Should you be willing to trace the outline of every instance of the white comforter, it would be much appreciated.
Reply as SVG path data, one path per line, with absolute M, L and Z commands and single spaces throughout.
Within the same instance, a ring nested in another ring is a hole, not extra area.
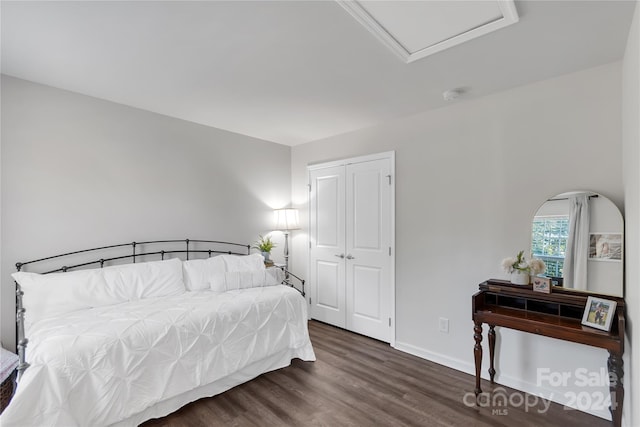
M 298 292 L 285 286 L 269 286 L 217 294 L 209 291 L 191 292 L 176 296 L 154 298 L 69 313 L 34 324 L 30 331 L 27 360 L 31 365 L 25 372 L 11 403 L 0 417 L 1 426 L 92 426 L 109 425 L 138 413 L 153 405 L 200 386 L 211 383 L 278 352 L 289 350 L 293 359 L 316 360 L 308 336 L 306 304 Z

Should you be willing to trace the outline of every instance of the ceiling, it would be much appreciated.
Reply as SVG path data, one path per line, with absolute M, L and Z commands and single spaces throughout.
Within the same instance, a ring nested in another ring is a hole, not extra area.
M 408 63 L 512 24 L 518 21 L 517 11 L 513 0 L 453 1 L 405 1 L 335 0 L 359 22 L 370 31 L 401 58 Z
M 19 2 L 1 1 L 2 70 L 4 74 L 282 144 L 295 145 L 370 126 L 444 105 L 443 90 L 462 87 L 467 92 L 455 103 L 530 82 L 622 59 L 635 1 L 515 1 L 519 22 L 409 63 L 400 58 L 335 1 L 319 1 L 136 1 Z M 393 1 L 399 9 L 413 2 Z M 420 2 L 424 5 L 440 3 L 432 0 Z

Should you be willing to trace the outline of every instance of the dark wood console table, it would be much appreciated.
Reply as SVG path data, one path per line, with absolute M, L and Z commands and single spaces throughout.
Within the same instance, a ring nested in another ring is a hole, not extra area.
M 503 280 L 489 280 L 479 285 L 480 291 L 473 296 L 472 305 L 475 344 L 474 348 L 476 381 L 475 388 L 476 397 L 481 393 L 482 337 L 482 324 L 487 323 L 489 327 L 488 337 L 490 358 L 489 374 L 492 385 L 495 377 L 494 358 L 496 336 L 494 328 L 498 326 L 606 349 L 609 353 L 607 366 L 609 373 L 611 400 L 610 409 L 614 426 L 621 427 L 624 389 L 622 385 L 625 319 L 624 299 L 622 298 L 554 287 L 551 294 L 534 292 L 531 285 L 515 285 Z M 588 295 L 617 301 L 617 305 L 610 332 L 600 330 L 581 325 L 581 321 Z

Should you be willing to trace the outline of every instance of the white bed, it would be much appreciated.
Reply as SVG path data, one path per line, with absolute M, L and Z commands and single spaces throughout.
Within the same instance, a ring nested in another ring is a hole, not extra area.
M 53 292 L 48 299 L 74 299 L 78 304 L 65 304 L 71 311 L 44 308 L 49 312 L 28 322 L 28 367 L 23 374 L 11 403 L 0 417 L 1 426 L 80 426 L 137 425 L 146 420 L 166 415 L 192 401 L 217 394 L 266 372 L 287 366 L 294 357 L 313 362 L 315 357 L 308 334 L 306 302 L 298 291 L 288 286 L 263 283 L 256 278 L 268 276 L 263 273 L 242 271 L 242 266 L 230 270 L 228 262 L 224 272 L 211 281 L 211 266 L 220 260 L 201 262 L 198 275 L 189 274 L 183 264 L 179 266 L 189 284 L 180 291 L 179 285 L 165 283 L 150 293 L 146 284 L 119 268 L 96 270 L 106 279 L 107 291 L 95 279 L 89 288 L 108 304 L 84 307 L 90 297 L 70 274 L 66 290 L 55 292 L 30 283 L 32 276 L 17 276 L 23 282 L 24 302 L 29 301 L 28 291 Z M 153 267 L 168 268 L 169 261 L 136 265 Z M 38 301 L 25 304 L 27 319 L 30 305 L 34 311 Z M 208 284 L 209 288 L 202 289 L 202 283 Z

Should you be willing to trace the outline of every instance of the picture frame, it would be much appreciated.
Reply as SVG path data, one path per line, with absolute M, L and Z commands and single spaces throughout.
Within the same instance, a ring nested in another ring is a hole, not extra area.
M 617 303 L 614 301 L 592 296 L 589 296 L 585 307 L 581 324 L 583 325 L 606 331 L 610 331 L 612 322 L 616 309 Z
M 551 293 L 551 278 L 547 277 L 538 276 L 534 276 L 532 279 L 532 289 L 536 292 L 547 293 L 547 294 Z
M 556 277 L 552 276 L 551 278 L 550 276 L 551 282 L 551 286 L 562 287 L 563 287 L 563 281 L 564 281 L 563 277 Z
M 606 261 L 621 262 L 623 254 L 622 233 L 608 233 L 600 232 L 598 233 L 589 233 L 589 252 L 588 259 L 596 261 Z

